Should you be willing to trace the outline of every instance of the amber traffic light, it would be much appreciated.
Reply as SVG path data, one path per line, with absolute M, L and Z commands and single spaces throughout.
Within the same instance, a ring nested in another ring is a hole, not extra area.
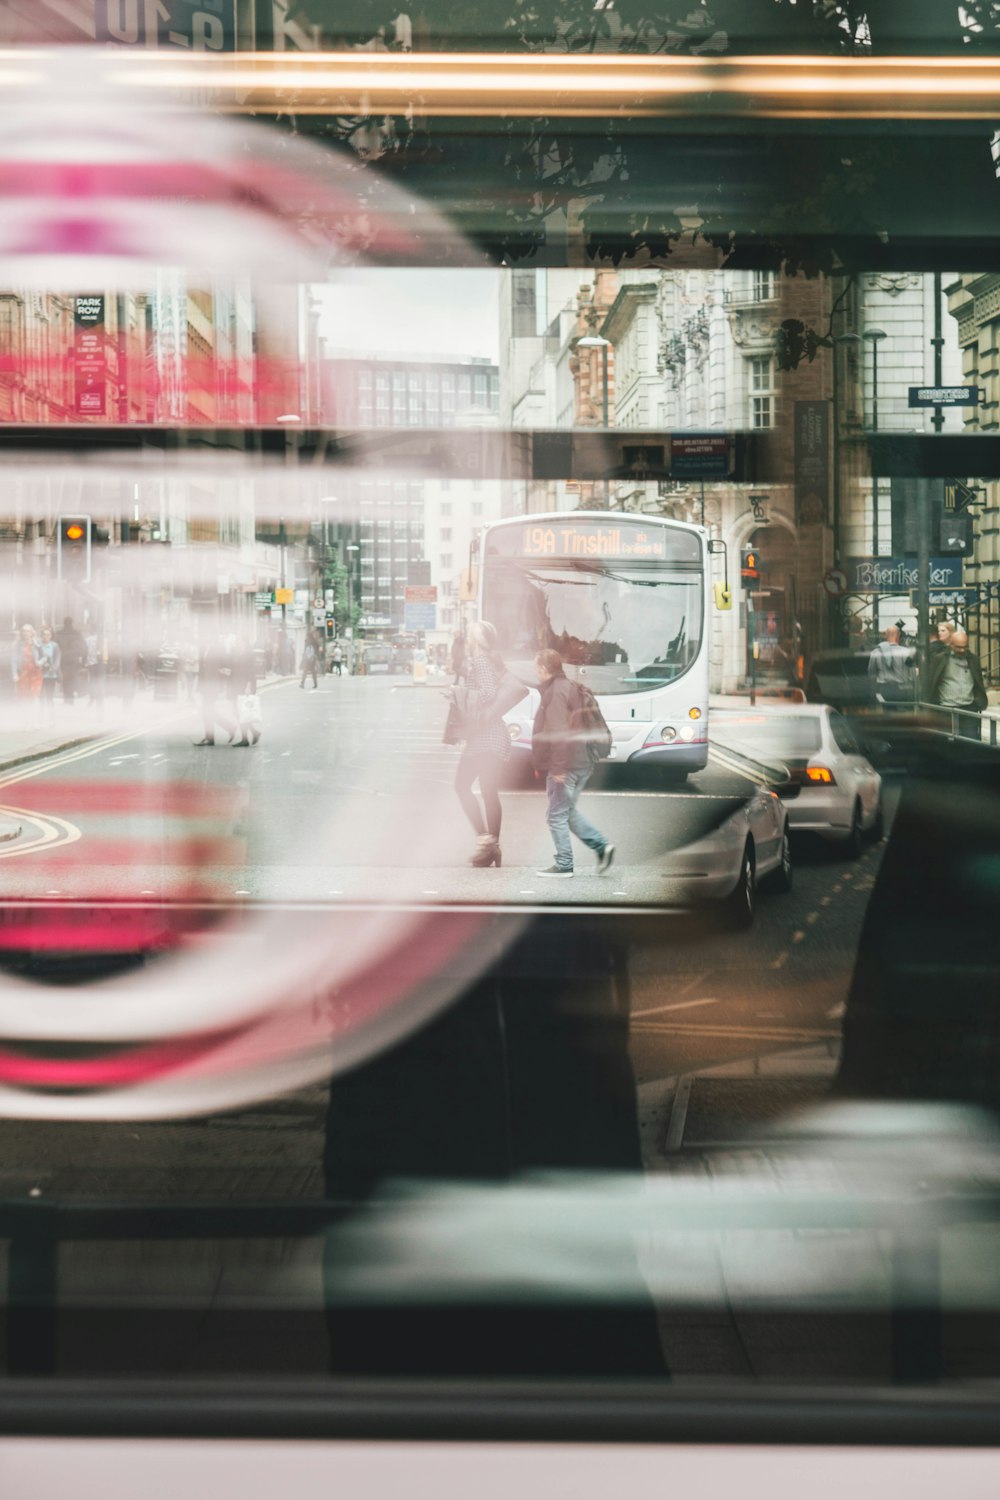
M 741 558 L 741 576 L 744 581 L 759 581 L 760 575 L 761 559 L 759 549 L 751 545 L 747 545 L 742 549 Z
M 64 581 L 78 584 L 90 582 L 91 574 L 91 518 L 87 515 L 59 516 L 57 534 L 57 576 Z

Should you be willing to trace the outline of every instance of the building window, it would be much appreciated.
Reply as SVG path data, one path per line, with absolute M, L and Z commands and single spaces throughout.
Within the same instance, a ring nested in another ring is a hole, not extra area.
M 358 387 L 360 392 L 370 392 L 372 388 L 372 372 L 367 370 L 361 370 L 358 375 Z
M 483 512 L 483 504 L 480 500 L 472 504 L 471 509 L 472 516 L 482 516 Z
M 773 363 L 770 356 L 754 356 L 749 359 L 750 424 L 753 429 L 770 429 L 773 424 Z
M 441 569 L 446 571 L 451 569 L 453 565 L 453 558 L 451 554 L 442 554 L 440 557 L 440 565 Z
M 442 528 L 440 532 L 440 540 L 444 543 L 450 543 L 452 539 L 452 531 L 450 527 L 446 528 Z
M 452 506 L 450 502 L 442 502 L 440 509 L 441 516 L 451 516 L 452 512 Z
M 771 271 L 755 270 L 752 274 L 752 296 L 754 301 L 764 301 L 773 300 L 776 294 L 775 289 L 775 273 Z

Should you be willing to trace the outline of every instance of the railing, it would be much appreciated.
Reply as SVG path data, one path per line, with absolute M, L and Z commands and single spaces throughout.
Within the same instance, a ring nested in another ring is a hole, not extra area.
M 1000 711 L 985 710 L 981 713 L 945 707 L 917 701 L 914 706 L 914 711 L 933 720 L 929 727 L 952 738 L 959 738 L 986 743 L 992 748 L 998 748 L 998 722 L 1000 718 Z
M 711 1196 L 694 1201 L 682 1195 L 652 1211 L 640 1197 L 641 1224 L 634 1215 L 620 1229 L 626 1236 L 640 1229 L 676 1233 L 859 1231 L 887 1236 L 890 1248 L 891 1368 L 895 1381 L 908 1384 L 936 1382 L 942 1375 L 942 1233 L 958 1225 L 1000 1224 L 1000 1196 L 992 1192 L 948 1192 L 909 1199 L 887 1195 L 821 1196 L 764 1189 L 749 1197 L 738 1189 L 728 1197 L 716 1179 Z M 324 1236 L 351 1210 L 333 1202 L 237 1204 L 227 1203 L 151 1203 L 90 1205 L 24 1200 L 0 1200 L 0 1238 L 9 1241 L 6 1308 L 6 1374 L 13 1377 L 42 1377 L 56 1374 L 58 1327 L 58 1251 L 62 1242 L 300 1238 Z M 603 1198 L 595 1211 L 605 1213 Z

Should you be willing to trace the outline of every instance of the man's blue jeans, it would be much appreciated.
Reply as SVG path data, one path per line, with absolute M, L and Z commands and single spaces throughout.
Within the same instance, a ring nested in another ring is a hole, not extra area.
M 574 834 L 586 845 L 600 855 L 608 844 L 606 838 L 578 812 L 576 803 L 591 774 L 588 769 L 566 773 L 563 782 L 556 781 L 550 772 L 546 779 L 547 803 L 547 821 L 555 847 L 555 865 L 564 870 L 573 870 L 573 855 L 570 832 Z

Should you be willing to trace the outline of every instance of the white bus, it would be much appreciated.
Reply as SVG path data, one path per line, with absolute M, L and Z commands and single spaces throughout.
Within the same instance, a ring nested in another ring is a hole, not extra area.
M 593 689 L 614 737 L 613 762 L 661 767 L 665 779 L 679 779 L 706 766 L 707 753 L 708 663 L 708 582 L 707 533 L 703 528 L 660 518 L 620 516 L 605 511 L 533 514 L 495 523 L 485 530 L 480 541 L 479 613 L 498 630 L 500 651 L 511 672 L 535 689 L 534 656 L 540 649 L 553 648 L 562 655 L 568 674 Z M 537 690 L 507 715 L 514 751 L 528 757 Z

